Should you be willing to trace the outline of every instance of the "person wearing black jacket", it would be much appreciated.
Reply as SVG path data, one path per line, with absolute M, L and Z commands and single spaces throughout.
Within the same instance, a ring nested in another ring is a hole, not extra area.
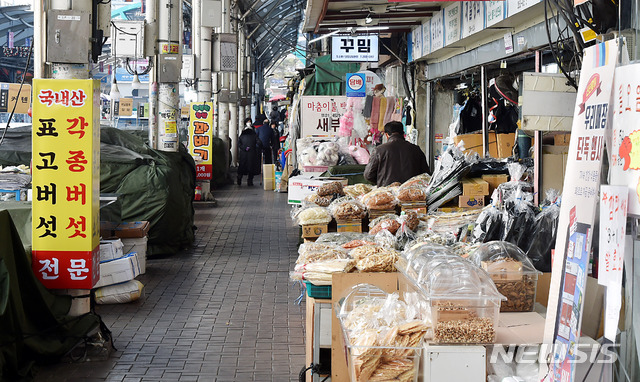
M 238 140 L 238 154 L 239 162 L 237 179 L 237 183 L 240 187 L 244 175 L 248 175 L 247 184 L 249 186 L 253 186 L 253 177 L 260 174 L 260 158 L 262 151 L 262 144 L 252 126 L 250 118 L 245 118 L 245 126 Z
M 392 183 L 397 182 L 403 183 L 414 176 L 421 174 L 430 172 L 425 155 L 419 147 L 405 140 L 404 135 L 404 128 L 402 123 L 397 121 L 393 121 L 386 124 L 384 128 L 385 133 L 388 139 L 387 143 L 378 146 L 371 156 L 370 160 L 365 169 L 364 174 L 365 178 L 380 187 L 388 186 Z
M 269 120 L 265 120 L 262 126 L 257 127 L 257 135 L 262 144 L 263 164 L 272 164 L 273 159 L 272 152 L 273 132 L 269 124 Z
M 280 149 L 280 134 L 278 130 L 277 123 L 271 122 L 271 128 L 273 133 L 272 138 L 272 153 L 274 162 L 277 168 L 279 162 L 278 153 Z

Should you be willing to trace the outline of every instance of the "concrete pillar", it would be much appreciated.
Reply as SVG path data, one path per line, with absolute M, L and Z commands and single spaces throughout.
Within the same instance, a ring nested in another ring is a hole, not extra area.
M 158 25 L 157 18 L 157 0 L 145 0 L 145 19 L 146 23 L 145 32 L 145 55 L 149 57 L 150 63 L 152 63 L 154 68 L 157 66 L 156 56 L 157 52 Z M 158 123 L 157 119 L 158 107 L 158 88 L 156 70 L 154 69 L 149 72 L 149 107 L 148 128 L 149 146 L 155 149 L 158 149 Z

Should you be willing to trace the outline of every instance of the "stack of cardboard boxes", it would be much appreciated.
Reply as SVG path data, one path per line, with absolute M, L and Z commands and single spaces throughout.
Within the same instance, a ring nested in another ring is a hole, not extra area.
M 458 207 L 484 207 L 488 195 L 489 197 L 489 183 L 481 178 L 472 178 L 470 179 L 466 179 L 462 181 L 463 193 L 459 197 Z

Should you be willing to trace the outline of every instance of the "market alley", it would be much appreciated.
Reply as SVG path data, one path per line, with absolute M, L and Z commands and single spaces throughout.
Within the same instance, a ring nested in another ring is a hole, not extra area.
M 253 188 L 232 186 L 215 193 L 219 206 L 212 208 L 196 208 L 196 240 L 193 248 L 172 256 L 148 259 L 146 274 L 138 278 L 145 286 L 145 296 L 138 301 L 126 304 L 97 306 L 97 311 L 112 331 L 116 350 L 107 361 L 59 364 L 40 369 L 36 377 L 37 381 L 297 381 L 297 374 L 304 364 L 304 305 L 298 306 L 293 302 L 300 294 L 300 289 L 289 281 L 289 272 L 297 256 L 298 230 L 289 217 L 290 208 L 286 201 L 287 195 L 262 190 L 258 184 Z

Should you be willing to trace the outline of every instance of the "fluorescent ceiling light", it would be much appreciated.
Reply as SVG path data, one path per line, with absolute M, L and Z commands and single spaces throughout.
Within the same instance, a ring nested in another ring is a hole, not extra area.
M 387 26 L 381 26 L 379 27 L 360 27 L 355 30 L 358 31 L 366 31 L 383 30 L 387 30 L 390 28 Z
M 309 41 L 309 43 L 311 43 L 324 39 L 340 32 L 340 30 L 339 29 L 331 32 L 322 36 L 315 38 Z

